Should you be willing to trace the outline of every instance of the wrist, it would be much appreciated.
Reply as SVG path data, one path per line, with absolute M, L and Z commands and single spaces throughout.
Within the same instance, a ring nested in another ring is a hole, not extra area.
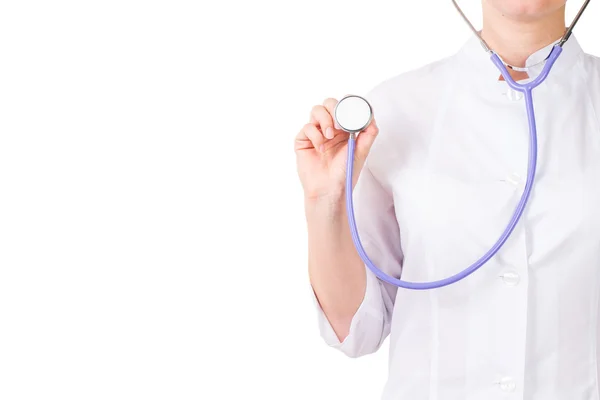
M 321 220 L 336 220 L 340 217 L 346 214 L 345 190 L 339 190 L 316 196 L 305 196 L 304 201 L 306 216 L 309 220 L 313 218 L 317 218 Z
M 314 190 L 304 191 L 304 200 L 306 204 L 319 204 L 337 202 L 343 201 L 345 197 L 345 184 L 339 184 L 332 188 L 329 188 L 325 190 Z
M 314 208 L 329 207 L 336 205 L 345 204 L 345 191 L 344 187 L 339 189 L 334 190 L 324 193 L 320 193 L 306 194 L 305 192 L 304 199 L 304 203 L 306 207 Z

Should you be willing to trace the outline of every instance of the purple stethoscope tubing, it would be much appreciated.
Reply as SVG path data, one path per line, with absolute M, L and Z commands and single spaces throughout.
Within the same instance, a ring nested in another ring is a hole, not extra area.
M 524 191 L 513 215 L 505 230 L 491 249 L 478 260 L 464 270 L 454 275 L 440 280 L 429 282 L 410 282 L 395 278 L 383 272 L 375 266 L 366 253 L 359 236 L 354 214 L 353 197 L 353 174 L 356 138 L 354 134 L 350 135 L 348 146 L 348 154 L 346 180 L 346 200 L 347 214 L 353 241 L 359 255 L 367 267 L 382 281 L 401 288 L 416 290 L 425 290 L 444 287 L 464 279 L 480 268 L 496 254 L 509 238 L 520 219 L 530 197 L 535 177 L 537 164 L 537 131 L 532 94 L 532 90 L 545 81 L 552 67 L 562 52 L 562 46 L 555 45 L 540 75 L 535 80 L 521 85 L 513 80 L 506 67 L 497 54 L 492 52 L 491 61 L 497 66 L 508 85 L 513 89 L 524 94 L 528 119 L 530 137 L 529 146 L 529 160 L 526 185 Z

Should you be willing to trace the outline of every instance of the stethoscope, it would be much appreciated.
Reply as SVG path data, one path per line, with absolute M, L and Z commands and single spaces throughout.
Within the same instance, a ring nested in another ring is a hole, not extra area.
M 531 194 L 535 176 L 537 163 L 537 131 L 532 94 L 532 90 L 545 81 L 551 69 L 561 53 L 575 26 L 591 0 L 586 0 L 564 35 L 554 47 L 548 57 L 539 63 L 545 63 L 543 70 L 534 81 L 523 84 L 516 83 L 508 72 L 507 68 L 519 71 L 526 71 L 533 67 L 520 68 L 504 63 L 501 59 L 487 44 L 463 12 L 455 0 L 451 1 L 473 32 L 479 39 L 484 50 L 490 54 L 492 62 L 497 66 L 508 85 L 516 91 L 523 93 L 525 100 L 530 134 L 527 179 L 522 196 L 506 228 L 494 245 L 481 258 L 464 270 L 447 278 L 430 282 L 410 282 L 401 280 L 388 275 L 375 266 L 366 253 L 361 242 L 356 225 L 353 202 L 353 175 L 356 134 L 367 128 L 373 119 L 373 109 L 367 100 L 360 96 L 352 95 L 342 98 L 334 109 L 334 118 L 340 128 L 349 134 L 346 180 L 346 202 L 347 214 L 353 241 L 358 253 L 365 264 L 380 280 L 401 288 L 417 290 L 423 290 L 443 287 L 458 282 L 475 272 L 491 259 L 507 241 L 521 217 Z

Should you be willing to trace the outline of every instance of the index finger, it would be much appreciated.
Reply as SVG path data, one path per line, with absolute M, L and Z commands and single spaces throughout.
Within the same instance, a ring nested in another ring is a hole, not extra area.
M 328 139 L 333 138 L 333 118 L 327 109 L 323 106 L 316 106 L 312 108 L 311 117 L 311 121 L 319 126 L 323 135 Z
M 344 132 L 341 129 L 338 125 L 335 119 L 335 109 L 337 105 L 339 102 L 337 99 L 333 98 L 328 98 L 324 101 L 323 105 L 327 110 L 332 117 L 333 123 L 332 136 L 328 139 L 331 139 L 337 135 Z

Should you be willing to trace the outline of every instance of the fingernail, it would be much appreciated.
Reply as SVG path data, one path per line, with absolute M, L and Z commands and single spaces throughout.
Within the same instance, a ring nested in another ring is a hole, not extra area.
M 328 139 L 332 139 L 333 137 L 333 131 L 331 127 L 328 127 L 326 130 L 325 137 Z
M 336 129 L 340 130 L 341 128 L 337 122 L 335 122 L 335 125 L 334 123 Z

